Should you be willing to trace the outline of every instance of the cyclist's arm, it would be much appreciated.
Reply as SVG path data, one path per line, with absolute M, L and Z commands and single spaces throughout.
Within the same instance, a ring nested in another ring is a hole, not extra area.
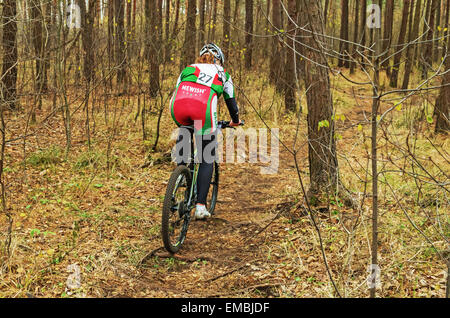
M 239 111 L 235 97 L 234 88 L 234 86 L 231 77 L 228 72 L 225 75 L 226 77 L 224 85 L 224 99 L 231 117 L 234 124 L 235 123 L 239 123 Z
M 239 123 L 239 112 L 236 100 L 233 96 L 233 98 L 224 99 L 226 104 L 232 120 L 235 123 Z

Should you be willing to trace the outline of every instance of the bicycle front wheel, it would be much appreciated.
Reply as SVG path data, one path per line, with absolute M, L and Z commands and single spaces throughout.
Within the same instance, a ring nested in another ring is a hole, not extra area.
M 182 245 L 186 237 L 190 218 L 190 210 L 187 205 L 189 197 L 192 180 L 190 171 L 185 165 L 180 165 L 175 169 L 170 178 L 167 187 L 163 205 L 162 214 L 161 233 L 164 246 L 169 253 L 176 253 Z

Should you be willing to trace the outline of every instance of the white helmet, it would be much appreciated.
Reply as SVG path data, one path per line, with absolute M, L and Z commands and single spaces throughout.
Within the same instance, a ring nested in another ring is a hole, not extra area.
M 213 55 L 215 59 L 219 60 L 221 63 L 223 67 L 225 60 L 225 59 L 224 55 L 222 51 L 216 44 L 212 43 L 207 43 L 209 44 L 204 45 L 200 51 L 200 56 L 204 55 L 205 53 L 209 53 Z

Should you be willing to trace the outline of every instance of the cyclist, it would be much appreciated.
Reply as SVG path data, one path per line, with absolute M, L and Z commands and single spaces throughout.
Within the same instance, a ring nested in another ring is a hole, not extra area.
M 202 219 L 211 215 L 206 208 L 206 202 L 213 171 L 213 165 L 215 157 L 215 150 L 217 143 L 215 136 L 217 125 L 217 100 L 223 94 L 228 109 L 232 120 L 229 126 L 237 126 L 241 123 L 234 93 L 234 89 L 230 74 L 223 69 L 225 59 L 221 50 L 215 43 L 207 43 L 201 50 L 194 64 L 187 66 L 181 73 L 178 79 L 175 91 L 170 102 L 170 106 L 172 118 L 178 126 L 185 126 L 194 125 L 197 150 L 197 155 L 201 153 L 200 163 L 197 182 L 197 198 L 195 214 L 195 219 Z M 181 130 L 177 142 L 177 154 L 181 157 L 177 158 L 178 165 L 187 163 L 188 154 L 183 153 L 182 149 L 189 149 L 182 146 L 182 141 L 186 142 L 184 135 Z M 212 152 L 209 155 L 205 153 L 206 148 Z M 213 142 L 213 147 L 206 147 Z

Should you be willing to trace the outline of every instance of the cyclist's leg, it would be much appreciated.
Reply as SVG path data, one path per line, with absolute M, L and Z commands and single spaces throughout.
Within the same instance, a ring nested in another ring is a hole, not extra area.
M 197 145 L 201 145 L 201 149 L 198 149 L 197 152 L 201 151 L 202 155 L 199 168 L 197 180 L 197 203 L 206 204 L 209 189 L 213 172 L 214 163 L 216 156 L 217 141 L 215 133 L 208 135 L 197 135 L 196 140 Z
M 212 91 L 208 102 L 204 124 L 201 131 L 198 133 L 209 133 L 207 134 L 196 134 L 197 154 L 201 154 L 201 157 L 199 157 L 200 163 L 197 182 L 197 203 L 206 204 L 209 189 L 213 172 L 214 164 L 216 157 L 217 140 L 216 136 L 217 128 L 217 95 Z

